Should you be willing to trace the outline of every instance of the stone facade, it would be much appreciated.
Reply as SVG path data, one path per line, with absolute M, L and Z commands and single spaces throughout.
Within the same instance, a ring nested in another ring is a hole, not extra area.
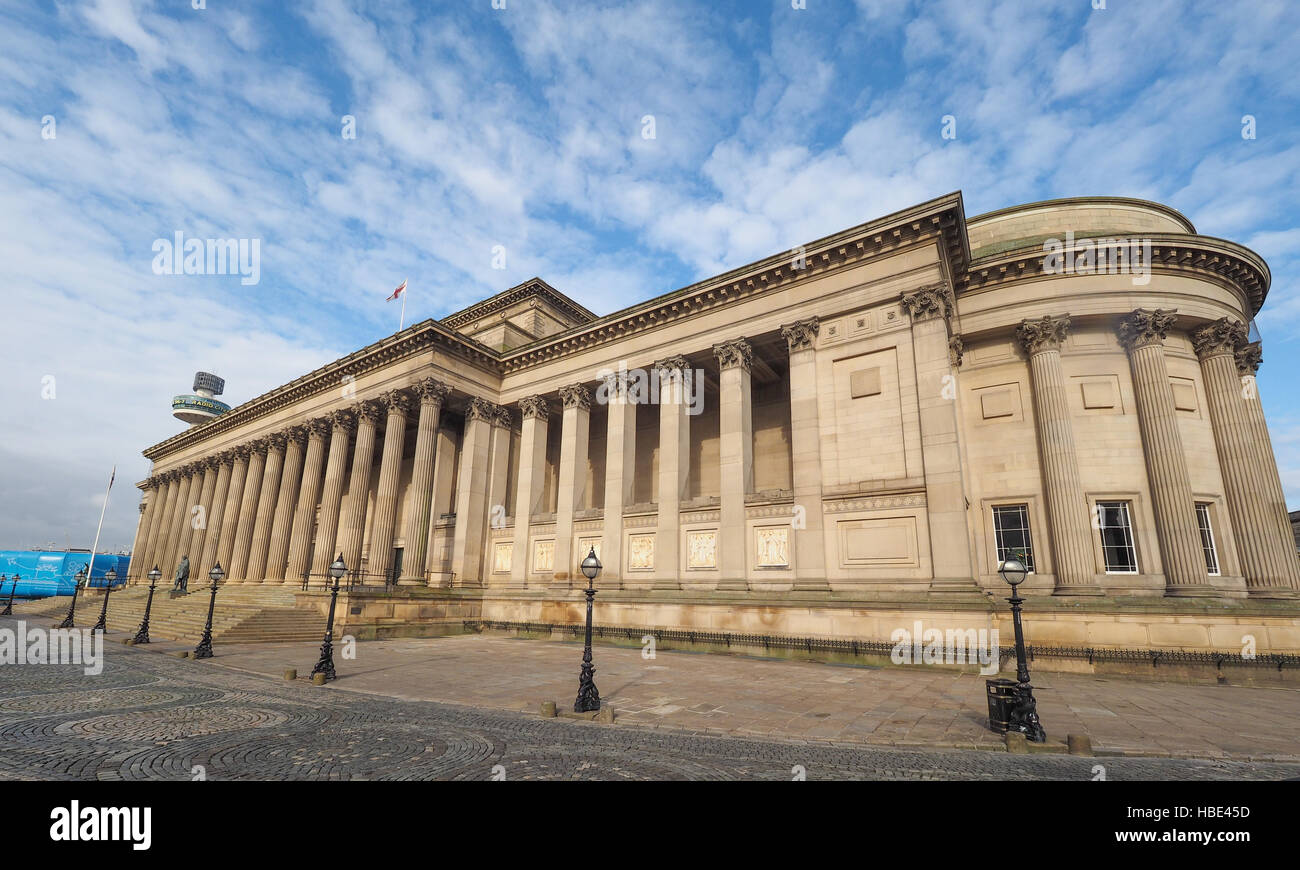
M 1023 588 L 1062 633 L 1035 637 L 1041 643 L 1231 648 L 1239 624 L 1269 626 L 1261 643 L 1276 651 L 1300 650 L 1300 567 L 1253 375 L 1261 354 L 1246 332 L 1268 289 L 1268 266 L 1244 246 L 1202 236 L 1179 214 L 1155 203 L 1105 198 L 1041 202 L 967 220 L 954 193 L 600 318 L 536 279 L 441 320 L 419 323 L 152 447 L 133 565 L 141 575 L 156 563 L 169 575 L 181 555 L 224 563 L 230 583 L 300 585 L 340 554 L 367 584 L 387 583 L 417 599 L 439 589 L 487 619 L 557 622 L 577 618 L 582 558 L 594 548 L 603 560 L 601 620 L 615 624 L 887 639 L 889 626 L 918 615 L 962 625 L 1006 590 L 996 571 L 1007 553 L 1023 550 L 1034 568 Z M 1094 265 L 1089 238 L 1103 238 L 1124 266 L 1146 245 L 1147 275 Z M 1065 269 L 1048 269 L 1045 242 L 1069 234 Z M 192 526 L 193 505 L 204 505 L 206 528 Z

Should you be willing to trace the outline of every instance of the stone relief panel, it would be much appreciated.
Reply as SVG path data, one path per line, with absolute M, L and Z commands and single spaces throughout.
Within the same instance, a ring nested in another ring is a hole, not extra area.
M 493 555 L 493 573 L 508 573 L 512 570 L 513 542 L 507 541 L 499 541 L 494 544 Z
M 533 552 L 533 573 L 549 573 L 554 571 L 554 555 L 555 543 L 553 539 L 535 541 Z
M 579 537 L 574 552 L 574 564 L 573 569 L 575 577 L 581 577 L 581 563 L 594 548 L 597 559 L 603 561 L 600 537 Z
M 778 527 L 759 527 L 755 529 L 755 565 L 760 568 L 769 567 L 789 567 L 789 527 L 782 526 Z
M 687 533 L 687 568 L 717 568 L 717 530 L 708 530 L 706 531 L 692 531 Z
M 628 537 L 628 570 L 632 571 L 639 570 L 654 570 L 655 534 L 635 534 Z

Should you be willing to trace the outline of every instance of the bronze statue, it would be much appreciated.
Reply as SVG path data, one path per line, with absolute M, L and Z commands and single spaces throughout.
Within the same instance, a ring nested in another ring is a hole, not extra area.
M 173 591 L 177 591 L 186 592 L 190 570 L 190 566 L 187 554 L 183 555 L 175 575 L 175 579 Z

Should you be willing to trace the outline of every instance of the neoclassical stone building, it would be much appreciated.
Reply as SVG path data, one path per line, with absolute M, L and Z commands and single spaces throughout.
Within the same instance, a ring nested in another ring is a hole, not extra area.
M 549 624 L 579 619 L 580 560 L 593 548 L 604 563 L 598 621 L 613 625 L 880 639 L 917 618 L 938 627 L 1001 624 L 999 560 L 1016 551 L 1029 560 L 1036 643 L 1235 650 L 1248 630 L 1266 651 L 1300 651 L 1300 566 L 1254 378 L 1261 350 L 1246 332 L 1270 285 L 1266 263 L 1240 244 L 1199 235 L 1184 216 L 1160 204 L 1117 198 L 1068 199 L 1011 208 L 967 220 L 958 192 L 601 317 L 536 278 L 442 319 L 421 322 L 151 447 L 132 569 L 139 576 L 156 563 L 168 574 L 186 553 L 200 575 L 220 560 L 231 584 L 300 587 L 306 574 L 318 584 L 336 553 L 382 596 L 355 593 L 347 617 L 354 626 L 419 633 L 421 621 L 465 617 Z

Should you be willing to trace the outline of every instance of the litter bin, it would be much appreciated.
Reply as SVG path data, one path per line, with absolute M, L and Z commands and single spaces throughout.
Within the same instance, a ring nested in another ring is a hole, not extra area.
M 1009 716 L 1018 701 L 1019 694 L 1017 682 L 1009 679 L 990 679 L 986 681 L 989 722 L 989 726 L 992 731 L 999 733 L 1006 733 L 1009 729 Z

